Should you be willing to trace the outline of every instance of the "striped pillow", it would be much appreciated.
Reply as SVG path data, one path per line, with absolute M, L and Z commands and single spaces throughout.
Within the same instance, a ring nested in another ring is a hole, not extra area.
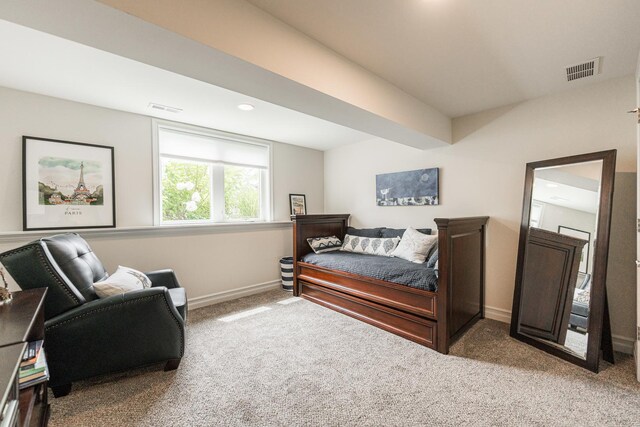
M 340 250 L 342 246 L 341 240 L 335 236 L 328 236 L 326 237 L 308 238 L 307 241 L 314 252 L 318 254 L 320 253 Z

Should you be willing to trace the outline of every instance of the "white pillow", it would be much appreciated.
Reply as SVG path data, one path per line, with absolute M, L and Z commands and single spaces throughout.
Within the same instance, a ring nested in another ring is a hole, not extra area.
M 396 237 L 392 238 L 375 238 L 356 236 L 345 234 L 341 251 L 377 255 L 390 257 L 400 241 L 400 238 Z
M 404 233 L 400 242 L 397 247 L 390 256 L 401 258 L 416 263 L 424 263 L 431 248 L 437 243 L 438 239 L 437 235 L 426 235 L 417 231 L 413 228 L 409 226 Z
M 152 284 L 151 280 L 143 273 L 135 269 L 128 267 L 120 266 L 119 265 L 118 270 L 123 270 L 132 275 L 136 277 L 141 281 L 144 288 L 149 288 L 153 285 Z
M 99 298 L 105 298 L 110 296 L 117 295 L 137 290 L 140 290 L 151 287 L 151 281 L 145 274 L 137 270 L 131 268 L 119 266 L 116 272 L 101 282 L 94 283 L 94 289 Z

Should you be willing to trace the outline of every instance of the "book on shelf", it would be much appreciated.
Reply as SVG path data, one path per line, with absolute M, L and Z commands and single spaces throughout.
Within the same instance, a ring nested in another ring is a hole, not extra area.
M 20 369 L 24 370 L 33 368 L 37 360 L 39 354 L 42 348 L 43 340 L 38 340 L 29 342 L 24 354 L 22 360 L 20 364 Z
M 38 357 L 35 363 L 27 368 L 21 368 L 19 372 L 19 378 L 27 377 L 44 371 L 46 366 L 46 362 L 45 355 L 44 351 L 39 351 Z
M 27 380 L 26 379 L 23 383 L 23 379 L 19 380 L 19 387 L 21 390 L 35 385 L 43 382 L 49 379 L 49 376 L 48 367 L 45 367 L 45 371 L 39 374 L 34 375 L 34 378 Z
M 35 363 L 39 350 L 42 348 L 43 340 L 35 340 L 37 341 L 32 341 L 28 343 L 24 354 L 22 358 L 21 366 Z
M 25 351 L 25 355 L 29 357 L 23 360 L 18 375 L 18 381 L 21 388 L 24 388 L 43 381 L 48 378 L 48 370 L 46 360 L 45 352 L 42 346 L 42 340 L 36 341 L 34 346 L 29 345 Z

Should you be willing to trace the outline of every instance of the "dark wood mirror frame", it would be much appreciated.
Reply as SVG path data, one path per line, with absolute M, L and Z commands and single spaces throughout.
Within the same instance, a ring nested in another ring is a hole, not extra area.
M 595 372 L 599 370 L 600 350 L 602 350 L 604 360 L 614 363 L 606 287 L 607 266 L 609 249 L 609 241 L 615 174 L 616 150 L 603 151 L 529 163 L 526 168 L 522 216 L 520 232 L 514 298 L 513 302 L 510 335 L 519 340 L 568 361 Z M 586 358 L 582 358 L 553 345 L 520 333 L 518 328 L 521 300 L 525 251 L 529 229 L 535 169 L 581 163 L 602 160 L 602 166 L 596 240 L 594 259 L 588 326 L 588 338 Z

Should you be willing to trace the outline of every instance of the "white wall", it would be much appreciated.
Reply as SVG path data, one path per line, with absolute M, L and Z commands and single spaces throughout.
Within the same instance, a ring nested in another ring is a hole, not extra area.
M 22 230 L 22 181 L 21 174 L 22 144 L 21 137 L 25 135 L 114 146 L 118 227 L 153 226 L 152 163 L 152 126 L 150 117 L 117 111 L 0 87 L 0 179 L 5 184 L 0 187 L 0 197 L 4 207 L 0 212 L 0 251 L 10 249 L 39 236 L 31 234 L 14 237 L 2 237 L 1 233 L 14 233 Z M 279 278 L 278 258 L 291 254 L 292 238 L 290 224 L 284 224 L 273 227 L 254 226 L 184 232 L 137 232 L 130 234 L 91 234 L 90 243 L 111 272 L 120 264 L 144 270 L 159 268 L 174 268 L 191 299 L 272 281 Z M 274 220 L 289 220 L 288 193 L 306 193 L 309 213 L 323 213 L 323 152 L 285 144 L 273 143 L 273 158 Z
M 379 139 L 325 151 L 325 211 L 335 213 L 351 213 L 353 226 L 434 226 L 432 218 L 489 215 L 487 243 L 486 301 L 488 316 L 508 321 L 512 304 L 519 228 L 521 215 L 525 166 L 528 162 L 609 149 L 618 149 L 617 172 L 636 172 L 635 121 L 625 113 L 635 102 L 634 78 L 630 76 L 576 90 L 572 90 L 454 120 L 454 144 L 450 147 L 421 151 Z M 440 205 L 431 207 L 376 207 L 375 202 L 375 175 L 429 167 L 440 167 Z M 633 322 L 631 315 L 620 320 L 616 307 L 621 298 L 635 299 L 630 291 L 611 300 L 614 334 L 632 336 L 628 328 Z M 631 276 L 636 277 L 633 264 L 618 265 L 613 258 L 611 269 L 631 269 Z M 635 239 L 635 233 L 617 236 L 620 242 Z M 620 180 L 615 191 L 622 191 L 618 185 L 633 186 L 629 180 Z M 631 288 L 626 284 L 609 283 L 611 287 Z
M 636 189 L 637 173 L 616 173 L 611 229 L 610 234 L 610 246 L 607 277 L 607 287 L 614 343 L 622 336 L 627 343 L 627 352 L 631 352 L 635 334 L 634 319 L 636 311 L 636 284 L 635 249 L 637 232 L 636 227 L 636 203 L 637 193 Z

